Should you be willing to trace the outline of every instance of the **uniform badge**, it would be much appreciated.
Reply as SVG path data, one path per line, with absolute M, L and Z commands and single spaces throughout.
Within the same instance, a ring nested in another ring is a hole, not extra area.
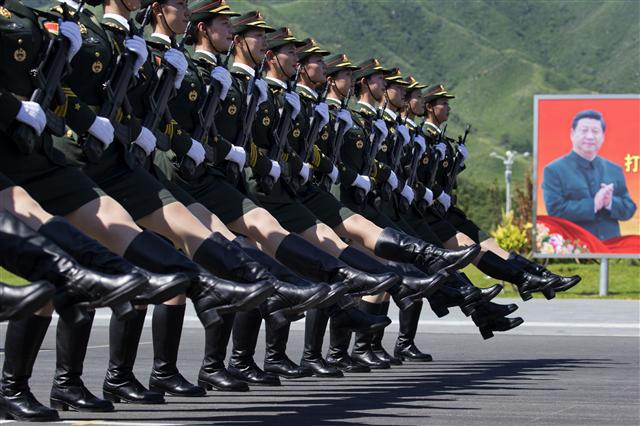
M 93 73 L 98 74 L 103 70 L 103 63 L 99 60 L 97 60 L 92 64 L 91 69 Z
M 364 141 L 360 139 L 356 141 L 356 146 L 358 149 L 362 149 L 364 146 Z
M 422 159 L 422 164 L 427 165 L 429 162 L 429 158 L 430 157 L 426 156 Z
M 386 152 L 388 148 L 386 144 L 384 145 L 382 145 L 381 150 L 382 152 Z
M 321 136 L 321 138 L 323 141 L 327 141 L 329 138 L 329 134 L 326 130 Z
M 442 165 L 443 165 L 444 168 L 448 167 L 449 163 L 448 161 L 444 161 Z
M 271 122 L 269 117 L 267 116 L 266 116 L 262 119 L 262 123 L 264 127 L 269 126 L 270 122 Z
M 0 16 L 7 19 L 10 19 L 11 17 L 12 16 L 10 11 L 4 7 L 0 6 Z
M 394 127 L 390 127 L 392 128 L 389 128 L 389 131 L 392 135 L 395 134 L 396 131 Z
M 196 90 L 194 89 L 190 91 L 188 95 L 188 99 L 192 102 L 196 101 L 197 97 L 198 99 L 198 94 Z
M 300 136 L 301 132 L 299 128 L 295 128 L 292 133 L 292 135 L 294 138 L 298 138 Z
M 15 50 L 13 56 L 15 61 L 19 62 L 23 62 L 26 58 L 27 57 L 27 53 L 23 48 L 19 48 Z
M 230 115 L 235 115 L 237 112 L 237 108 L 235 104 L 231 104 L 228 108 L 227 113 Z
M 88 34 L 88 31 L 85 25 L 80 23 L 79 25 L 80 31 L 81 34 L 84 35 Z

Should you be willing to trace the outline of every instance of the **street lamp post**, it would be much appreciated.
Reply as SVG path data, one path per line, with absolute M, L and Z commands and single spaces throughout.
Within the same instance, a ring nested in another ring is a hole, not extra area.
M 491 157 L 500 159 L 503 163 L 505 167 L 505 173 L 504 171 L 505 181 L 505 196 L 506 194 L 505 209 L 507 215 L 511 210 L 511 186 L 512 168 L 516 156 L 520 154 L 514 150 L 507 150 L 504 156 L 500 155 L 495 152 L 491 152 L 490 155 Z M 530 155 L 529 152 L 521 153 L 522 156 L 526 157 Z

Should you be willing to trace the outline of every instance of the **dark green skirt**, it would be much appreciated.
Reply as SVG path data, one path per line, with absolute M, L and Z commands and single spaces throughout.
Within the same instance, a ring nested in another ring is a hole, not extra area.
M 447 212 L 445 216 L 446 219 L 455 229 L 471 238 L 474 242 L 479 243 L 490 238 L 488 234 L 481 229 L 472 221 L 467 217 L 466 213 L 453 205 Z
M 356 214 L 353 210 L 346 206 L 331 194 L 324 191 L 312 184 L 301 197 L 302 202 L 318 219 L 329 227 L 334 228 L 342 223 L 347 219 Z

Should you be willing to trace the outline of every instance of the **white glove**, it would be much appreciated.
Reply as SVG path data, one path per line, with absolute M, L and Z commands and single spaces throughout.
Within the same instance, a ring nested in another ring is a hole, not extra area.
M 259 79 L 254 81 L 253 87 L 257 92 L 253 93 L 253 95 L 258 95 L 258 101 L 256 104 L 256 110 L 258 110 L 259 106 L 268 99 L 268 86 L 264 79 Z M 251 85 L 253 80 L 253 77 L 249 84 Z
M 228 153 L 225 158 L 227 160 L 236 163 L 240 169 L 244 168 L 246 161 L 246 153 L 243 147 L 233 145 Z
M 465 163 L 464 162 L 468 157 L 469 153 L 467 148 L 466 148 L 465 144 L 459 144 L 458 147 L 458 152 L 462 155 L 463 161 L 461 162 Z
M 220 100 L 224 100 L 228 93 L 230 87 L 232 83 L 231 75 L 228 70 L 221 66 L 217 66 L 212 70 L 210 75 L 212 79 L 220 83 L 221 87 L 220 96 Z
M 188 65 L 187 61 L 184 54 L 180 51 L 174 48 L 170 48 L 165 52 L 164 57 L 165 61 L 176 69 L 176 76 L 174 82 L 176 89 L 179 89 L 185 76 Z
M 398 180 L 397 176 L 394 171 L 391 171 L 389 176 L 387 180 L 387 182 L 391 187 L 392 190 L 395 190 L 398 186 Z
M 371 188 L 371 185 L 370 178 L 366 176 L 358 175 L 352 184 L 352 186 L 354 186 L 361 189 L 365 192 L 365 194 L 369 192 Z
M 59 33 L 69 41 L 69 48 L 67 57 L 67 61 L 70 62 L 80 49 L 82 44 L 82 38 L 79 25 L 74 22 L 61 20 L 59 24 Z
M 447 147 L 448 146 L 444 143 L 443 142 L 439 143 L 434 147 L 439 154 L 440 159 L 444 159 L 446 155 Z
M 276 182 L 279 178 L 281 174 L 281 168 L 278 162 L 273 160 L 271 160 L 271 164 L 272 164 L 271 168 L 268 174 L 273 178 L 274 182 Z
M 412 188 L 406 184 L 405 183 L 404 187 L 401 192 L 401 196 L 406 199 L 409 205 L 411 205 L 413 201 L 415 196 Z
M 325 102 L 321 102 L 315 106 L 314 111 L 319 114 L 322 118 L 322 119 L 318 127 L 320 133 L 324 127 L 329 123 L 329 113 L 328 106 Z
M 420 149 L 419 157 L 423 155 L 426 150 L 426 143 L 425 138 L 421 135 L 416 135 L 414 138 L 414 142 L 419 145 Z
M 190 148 L 186 154 L 189 157 L 195 162 L 196 166 L 198 166 L 204 162 L 206 154 L 206 152 L 202 143 L 192 138 L 191 140 L 192 144 Z
M 353 122 L 351 114 L 349 110 L 345 108 L 346 109 L 343 109 L 339 110 L 336 117 L 338 121 L 343 121 L 345 124 L 344 129 L 345 127 L 345 131 L 351 129 L 353 126 Z
M 293 92 L 286 92 L 284 95 L 285 101 L 292 109 L 292 114 L 291 116 L 293 121 L 296 118 L 300 111 L 300 101 L 299 96 L 297 93 Z
M 145 152 L 148 157 L 155 149 L 156 147 L 156 138 L 151 131 L 147 128 L 143 126 L 140 133 L 137 138 L 132 142 L 134 143 L 142 148 Z
M 409 129 L 404 125 L 396 125 L 396 130 L 399 136 L 402 140 L 403 146 L 405 146 L 410 142 L 410 138 Z
M 114 137 L 114 127 L 106 117 L 97 116 L 88 131 L 90 134 L 100 140 L 106 149 L 113 141 Z
M 383 119 L 377 119 L 373 124 L 375 128 L 379 130 L 384 137 L 381 139 L 385 140 L 388 134 L 388 129 Z
M 30 101 L 22 101 L 21 107 L 16 117 L 17 120 L 33 128 L 37 135 L 41 135 L 45 128 L 47 120 L 44 111 L 38 103 Z
M 450 207 L 451 205 L 451 198 L 447 193 L 443 192 L 437 197 L 437 199 L 443 206 L 446 212 Z
M 301 168 L 299 172 L 299 176 L 301 177 L 303 181 L 302 183 L 305 184 L 308 182 L 310 173 L 310 167 L 308 163 L 303 163 Z
M 331 181 L 332 186 L 334 184 L 335 184 L 338 178 L 339 174 L 339 172 L 336 166 L 334 165 L 332 170 L 330 174 L 328 176 Z
M 433 202 L 433 193 L 429 188 L 425 187 L 425 193 L 423 198 L 427 203 L 427 205 L 431 205 Z
M 139 71 L 148 58 L 148 51 L 145 40 L 139 36 L 135 36 L 125 39 L 124 44 L 126 49 L 136 54 L 136 59 L 134 65 L 134 71 L 137 75 Z

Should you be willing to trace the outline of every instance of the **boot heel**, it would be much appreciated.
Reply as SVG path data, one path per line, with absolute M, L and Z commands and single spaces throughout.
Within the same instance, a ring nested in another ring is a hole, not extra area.
M 461 305 L 460 308 L 463 314 L 468 317 L 472 315 L 476 312 L 476 304 L 474 303 L 471 304 Z
M 494 337 L 494 335 L 492 331 L 490 329 L 486 328 L 482 327 L 484 328 L 480 328 L 480 332 L 484 340 L 490 339 L 490 338 Z
M 221 324 L 223 321 L 222 317 L 220 316 L 215 308 L 213 308 L 200 312 L 198 312 L 198 316 L 204 327 L 204 328 L 208 328 L 215 325 Z
M 111 306 L 111 309 L 116 318 L 120 321 L 129 321 L 134 319 L 137 315 L 136 311 L 132 303 L 128 302 L 124 302 L 116 305 Z
M 272 327 L 276 330 L 281 328 L 285 326 L 289 323 L 289 321 L 286 316 L 282 311 L 277 311 L 272 313 L 271 313 L 266 319 Z
M 547 289 L 542 290 L 542 292 L 544 296 L 547 300 L 550 300 L 556 297 L 555 290 L 551 287 L 545 288 Z
M 406 297 L 396 302 L 397 305 L 400 310 L 404 310 L 408 309 L 414 305 L 415 301 L 410 297 Z
M 69 410 L 69 406 L 68 404 L 58 400 L 50 399 L 50 407 L 58 411 L 67 411 Z
M 103 391 L 103 397 L 104 399 L 115 403 L 119 403 L 121 402 L 121 398 L 118 396 L 108 391 L 104 390 Z
M 432 309 L 438 318 L 441 318 L 449 314 L 449 312 L 448 308 L 444 307 L 433 307 L 432 305 Z
M 198 380 L 198 385 L 207 391 L 209 391 L 213 390 L 213 386 L 209 384 L 209 383 L 202 380 Z
M 527 301 L 533 298 L 533 297 L 530 291 L 524 291 L 519 293 L 523 301 Z

